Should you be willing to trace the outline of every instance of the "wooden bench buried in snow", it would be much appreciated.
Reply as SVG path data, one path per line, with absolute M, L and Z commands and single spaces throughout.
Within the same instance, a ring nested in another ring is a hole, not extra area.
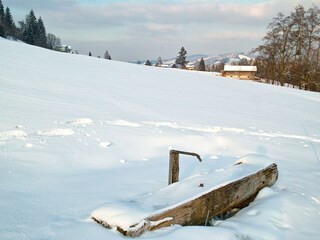
M 188 178 L 165 187 L 156 192 L 141 197 L 133 200 L 120 202 L 110 203 L 105 205 L 91 214 L 93 220 L 105 227 L 115 229 L 120 232 L 125 236 L 136 237 L 149 230 L 155 230 L 160 228 L 177 224 L 184 226 L 189 225 L 198 225 L 202 224 L 211 218 L 234 208 L 242 208 L 248 205 L 255 197 L 262 188 L 271 186 L 275 183 L 278 177 L 277 165 L 268 161 L 268 158 L 255 155 L 250 155 L 241 159 L 234 164 L 222 169 L 215 170 L 199 175 Z M 199 187 L 199 183 L 203 183 L 203 187 Z

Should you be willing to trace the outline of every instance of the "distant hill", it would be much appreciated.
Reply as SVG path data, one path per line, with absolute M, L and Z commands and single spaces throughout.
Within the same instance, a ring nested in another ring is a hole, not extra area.
M 206 58 L 204 58 L 205 64 L 210 66 L 211 65 L 219 63 L 223 63 L 228 64 L 235 62 L 238 62 L 243 59 L 247 59 L 249 60 L 252 58 L 246 54 L 242 52 L 233 52 L 235 53 L 220 54 L 222 55 L 214 56 L 209 56 Z M 197 62 L 193 63 L 196 64 L 196 63 Z M 200 59 L 199 60 L 200 62 Z
M 187 57 L 187 61 L 189 61 L 191 63 L 199 62 L 201 58 L 205 58 L 204 59 L 209 57 L 209 55 L 201 54 L 196 54 L 188 56 Z M 166 60 L 163 60 L 163 63 L 166 64 L 171 64 L 175 63 L 176 57 L 172 58 Z
M 223 63 L 228 64 L 235 62 L 238 62 L 243 59 L 247 59 L 249 60 L 253 58 L 250 54 L 246 54 L 242 52 L 234 52 L 230 53 L 222 54 L 215 56 L 203 54 L 196 54 L 188 56 L 187 57 L 187 62 L 188 60 L 190 64 L 198 65 L 199 61 L 203 58 L 205 62 L 206 65 L 209 66 L 223 62 Z M 175 63 L 176 57 L 168 59 L 163 59 L 163 63 L 169 65 L 173 65 L 171 64 Z M 149 60 L 154 64 L 158 61 L 156 60 Z M 145 61 L 141 61 L 142 65 Z
M 222 54 L 217 56 L 213 56 L 201 54 L 192 55 L 187 57 L 187 59 L 191 65 L 192 64 L 197 65 L 201 59 L 202 57 L 204 60 L 206 65 L 209 66 L 213 65 L 214 64 L 220 63 L 222 62 L 226 64 L 234 62 L 239 62 L 240 60 L 245 58 L 249 60 L 252 58 L 246 54 L 242 52 L 235 52 L 233 53 Z M 169 60 L 170 63 L 173 60 Z

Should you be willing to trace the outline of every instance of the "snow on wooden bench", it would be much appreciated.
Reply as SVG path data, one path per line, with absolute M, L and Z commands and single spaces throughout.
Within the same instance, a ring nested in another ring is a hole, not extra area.
M 272 186 L 276 181 L 278 177 L 277 165 L 271 162 L 265 157 L 257 155 L 250 155 L 241 159 L 234 164 L 222 169 L 214 170 L 205 174 L 193 176 L 178 182 L 169 185 L 156 192 L 131 200 L 120 202 L 109 203 L 105 205 L 91 214 L 92 219 L 106 228 L 115 229 L 126 236 L 136 237 L 149 230 L 155 230 L 160 228 L 177 224 L 184 226 L 189 225 L 199 225 L 204 223 L 211 218 L 235 208 L 242 208 L 248 205 L 255 197 L 262 188 Z M 199 187 L 200 182 L 204 183 Z

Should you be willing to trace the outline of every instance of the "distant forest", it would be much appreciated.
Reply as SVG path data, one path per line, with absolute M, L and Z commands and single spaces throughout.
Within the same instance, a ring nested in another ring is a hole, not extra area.
M 61 50 L 61 42 L 60 38 L 51 33 L 47 34 L 44 23 L 41 17 L 37 19 L 33 10 L 32 10 L 26 15 L 25 20 L 19 21 L 17 27 L 14 21 L 9 7 L 4 8 L 2 0 L 0 0 L 0 37 L 11 38 L 16 40 L 20 40 L 26 43 L 37 46 L 54 50 Z

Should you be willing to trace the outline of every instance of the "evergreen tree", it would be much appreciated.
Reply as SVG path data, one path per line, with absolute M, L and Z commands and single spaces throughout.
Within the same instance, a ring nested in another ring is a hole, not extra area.
M 0 37 L 5 37 L 5 32 L 3 23 L 4 15 L 4 8 L 1 0 L 0 1 Z
M 187 61 L 186 60 L 187 51 L 186 51 L 183 46 L 179 52 L 179 55 L 177 56 L 176 61 L 175 63 L 180 66 L 181 69 L 186 69 L 186 64 L 189 62 Z
M 163 65 L 163 62 L 161 57 L 159 56 L 155 65 L 155 66 L 159 67 L 159 66 Z
M 104 55 L 104 58 L 110 60 L 111 60 L 111 56 L 107 50 L 106 51 Z
M 21 20 L 23 21 L 18 21 L 17 34 L 17 38 L 23 41 L 24 41 L 23 34 L 26 28 L 26 26 L 25 21 Z
M 199 63 L 198 70 L 201 71 L 205 71 L 206 69 L 205 63 L 202 57 Z
M 41 16 L 38 21 L 32 8 L 25 18 L 25 21 L 19 21 L 19 27 L 16 26 L 9 8 L 8 6 L 4 11 L 3 3 L 2 5 L 2 0 L 0 0 L 0 37 L 11 37 L 19 39 L 29 44 L 52 49 L 57 50 L 61 47 L 61 40 L 52 34 L 47 36 L 45 27 Z M 53 37 L 48 40 L 48 36 Z
M 0 23 L 0 37 L 5 37 L 5 33 L 4 28 L 1 22 Z
M 4 16 L 4 7 L 1 0 L 0 1 L 0 21 L 3 20 Z
M 43 22 L 41 18 L 40 16 L 37 22 L 37 33 L 36 33 L 34 41 L 36 46 L 40 46 L 41 47 L 46 48 L 48 47 L 47 42 L 47 36 L 45 27 Z
M 23 41 L 29 44 L 34 45 L 35 43 L 35 39 L 38 33 L 38 24 L 33 10 L 32 9 L 26 17 L 25 25 L 26 24 L 23 34 Z
M 172 68 L 178 68 L 178 67 L 175 62 L 172 66 Z
M 5 34 L 7 36 L 14 37 L 15 39 L 16 35 L 16 27 L 11 14 L 9 7 L 7 7 L 4 14 L 3 23 Z
M 145 63 L 146 66 L 152 66 L 152 64 L 148 59 Z
M 92 56 L 91 50 L 89 53 L 89 56 Z

